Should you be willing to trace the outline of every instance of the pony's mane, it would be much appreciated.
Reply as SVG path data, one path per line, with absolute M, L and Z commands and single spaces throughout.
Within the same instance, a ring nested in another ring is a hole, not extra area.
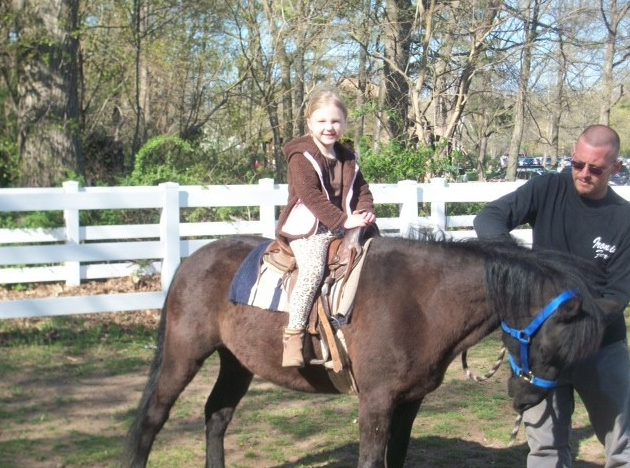
M 598 295 L 597 289 L 604 281 L 603 273 L 586 260 L 558 251 L 546 249 L 532 249 L 509 242 L 492 242 L 475 240 L 460 243 L 485 255 L 486 287 L 496 312 L 502 308 L 505 314 L 517 314 L 525 308 L 529 308 L 533 301 L 539 305 L 543 298 L 544 287 L 551 285 L 558 291 L 577 290 L 585 302 L 590 302 Z
M 519 244 L 515 240 L 497 241 L 490 241 L 474 239 L 456 240 L 447 239 L 441 232 L 417 231 L 415 238 L 406 238 L 406 242 L 421 248 L 436 248 L 456 255 L 469 254 L 483 259 L 485 267 L 485 280 L 489 298 L 496 312 L 518 316 L 533 303 L 540 304 L 543 298 L 544 287 L 551 285 L 558 290 L 576 289 L 585 301 L 589 302 L 598 296 L 597 289 L 604 283 L 605 279 L 602 271 L 586 260 L 559 251 L 543 249 L 531 249 Z

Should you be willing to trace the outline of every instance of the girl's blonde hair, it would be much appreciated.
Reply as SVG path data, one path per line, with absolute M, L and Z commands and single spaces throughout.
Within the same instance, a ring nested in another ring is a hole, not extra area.
M 326 105 L 332 104 L 338 107 L 342 112 L 347 121 L 348 116 L 347 108 L 342 98 L 337 91 L 331 88 L 322 87 L 314 90 L 311 94 L 306 106 L 305 115 L 307 119 L 318 109 Z

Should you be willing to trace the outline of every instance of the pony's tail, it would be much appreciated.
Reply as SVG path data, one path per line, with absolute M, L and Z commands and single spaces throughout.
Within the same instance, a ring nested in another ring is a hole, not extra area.
M 166 305 L 167 301 L 165 300 L 162 310 L 158 329 L 157 344 L 153 361 L 150 369 L 147 383 L 145 387 L 138 407 L 136 411 L 134 420 L 127 434 L 125 441 L 125 446 L 123 452 L 123 466 L 134 468 L 138 466 L 144 467 L 144 463 L 151 448 L 152 443 L 147 447 L 143 447 L 143 423 L 145 420 L 149 409 L 150 403 L 155 393 L 157 382 L 161 372 L 166 324 Z M 138 457 L 144 456 L 144 462 L 138 465 Z

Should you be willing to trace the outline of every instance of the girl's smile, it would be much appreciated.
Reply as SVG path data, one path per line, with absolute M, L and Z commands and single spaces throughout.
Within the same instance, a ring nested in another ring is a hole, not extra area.
M 346 120 L 344 114 L 340 108 L 334 104 L 327 104 L 315 110 L 307 120 L 307 124 L 315 142 L 324 155 L 334 155 L 333 149 L 334 143 L 340 139 L 346 127 Z

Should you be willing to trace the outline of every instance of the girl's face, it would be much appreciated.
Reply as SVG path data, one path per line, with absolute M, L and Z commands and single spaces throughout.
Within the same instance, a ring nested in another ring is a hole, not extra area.
M 346 120 L 342 111 L 339 107 L 334 104 L 326 104 L 313 111 L 307 120 L 307 124 L 312 136 L 318 146 L 322 145 L 324 149 L 331 151 L 335 142 L 341 138 L 346 126 Z

